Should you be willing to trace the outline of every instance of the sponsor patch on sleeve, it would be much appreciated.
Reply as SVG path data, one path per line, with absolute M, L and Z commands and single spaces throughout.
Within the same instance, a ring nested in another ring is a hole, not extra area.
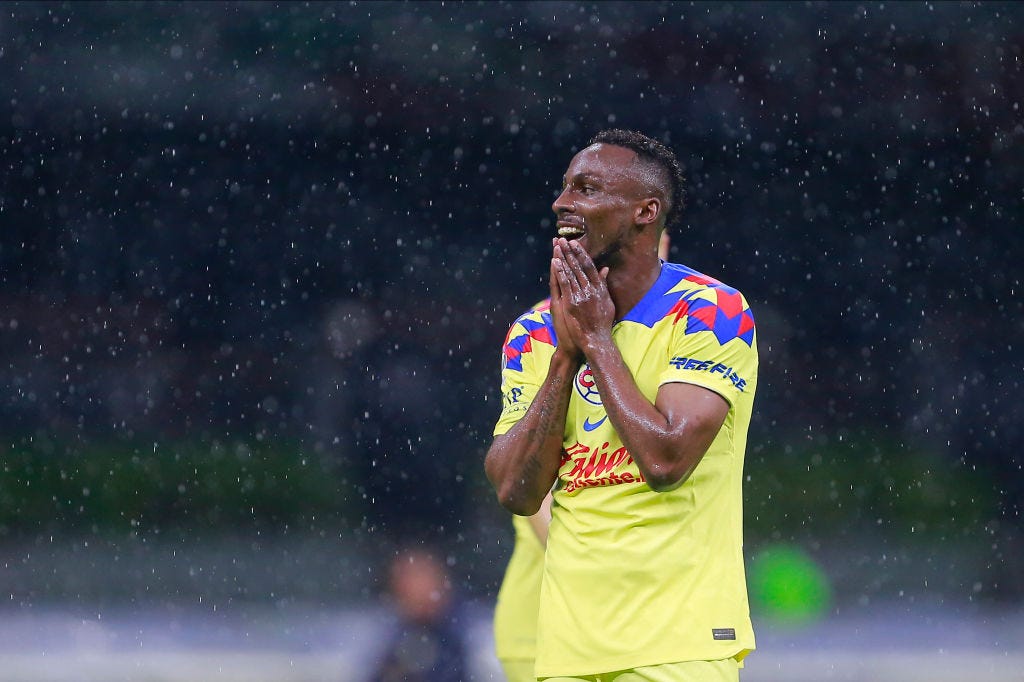
M 673 366 L 678 370 L 705 372 L 713 375 L 717 374 L 721 374 L 722 378 L 730 380 L 736 389 L 743 392 L 748 383 L 747 380 L 734 371 L 733 367 L 724 364 L 715 360 L 704 360 L 677 356 L 669 360 L 669 364 Z

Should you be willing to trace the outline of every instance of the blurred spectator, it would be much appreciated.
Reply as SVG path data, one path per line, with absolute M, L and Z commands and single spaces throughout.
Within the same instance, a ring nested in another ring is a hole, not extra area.
M 408 548 L 397 553 L 390 567 L 390 591 L 399 620 L 396 624 L 379 667 L 371 678 L 372 682 L 460 682 L 465 679 L 466 664 L 465 623 L 448 574 L 444 565 L 430 549 Z

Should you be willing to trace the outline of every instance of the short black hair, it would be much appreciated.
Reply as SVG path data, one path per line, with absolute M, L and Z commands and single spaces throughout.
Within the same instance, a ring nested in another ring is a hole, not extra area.
M 665 226 L 672 227 L 680 221 L 685 202 L 684 176 L 681 166 L 672 150 L 662 143 L 638 131 L 619 129 L 606 129 L 596 134 L 587 146 L 600 143 L 626 148 L 635 152 L 640 160 L 657 166 L 661 171 L 660 181 L 664 186 L 660 188 L 666 195 Z

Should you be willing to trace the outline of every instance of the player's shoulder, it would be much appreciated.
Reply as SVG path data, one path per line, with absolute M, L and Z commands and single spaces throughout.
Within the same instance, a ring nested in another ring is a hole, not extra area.
M 737 290 L 716 279 L 687 266 L 677 263 L 663 262 L 661 271 L 657 280 L 646 294 L 622 320 L 652 328 L 667 319 L 671 319 L 674 324 L 691 312 L 703 308 L 723 306 L 732 314 L 737 309 L 748 309 L 745 299 Z M 709 310 L 701 314 L 707 315 L 711 314 Z
M 663 277 L 667 277 L 674 283 L 673 290 L 692 292 L 696 290 L 714 290 L 729 294 L 737 294 L 742 296 L 741 292 L 737 289 L 716 278 L 698 271 L 684 264 L 665 262 L 663 266 Z
M 551 317 L 550 313 L 551 303 L 550 297 L 539 301 L 519 315 L 515 320 L 511 326 L 513 330 L 517 326 L 524 326 L 530 329 L 538 324 L 551 324 Z
M 668 310 L 664 318 L 672 319 L 673 326 L 685 318 L 684 333 L 688 335 L 700 332 L 713 332 L 721 346 L 737 338 L 753 349 L 755 329 L 754 317 L 748 302 L 741 292 L 717 279 L 680 264 L 666 264 L 670 269 L 670 276 L 675 282 L 669 290 L 677 294 L 671 307 L 664 305 Z
M 519 316 L 521 317 L 535 317 L 549 312 L 551 307 L 551 298 L 545 298 L 536 303 Z
M 553 322 L 550 311 L 551 302 L 549 297 L 538 302 L 519 315 L 510 327 L 505 342 L 506 346 L 515 339 L 525 336 L 554 345 L 555 339 Z

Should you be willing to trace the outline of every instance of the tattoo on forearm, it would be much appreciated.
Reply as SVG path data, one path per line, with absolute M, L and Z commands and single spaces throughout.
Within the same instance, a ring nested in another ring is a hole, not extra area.
M 531 478 L 541 473 L 543 468 L 543 464 L 539 456 L 545 441 L 550 437 L 552 428 L 558 427 L 559 431 L 564 430 L 564 424 L 557 418 L 560 412 L 559 408 L 562 400 L 561 389 L 563 382 L 562 378 L 554 378 L 551 383 L 550 390 L 538 404 L 538 412 L 536 428 L 529 431 L 527 435 L 527 449 L 530 456 L 524 464 L 524 474 Z

